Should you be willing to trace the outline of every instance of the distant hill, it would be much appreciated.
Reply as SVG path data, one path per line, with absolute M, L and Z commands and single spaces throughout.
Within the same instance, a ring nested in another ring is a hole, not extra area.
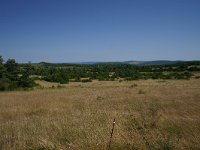
M 200 61 L 177 61 L 161 60 L 157 60 L 155 61 L 130 61 L 114 62 L 79 62 L 63 63 L 51 63 L 45 62 L 35 63 L 38 65 L 47 66 L 51 66 L 51 65 L 55 66 L 56 64 L 56 66 L 69 65 L 87 65 L 104 64 L 127 64 L 141 66 L 158 65 L 169 65 L 179 63 L 183 64 L 198 63 L 199 65 Z
M 146 65 L 161 65 L 176 64 L 178 62 L 182 62 L 180 61 L 175 61 L 161 60 L 157 60 L 155 61 L 130 61 L 116 62 L 90 62 L 76 63 L 74 64 L 126 64 L 137 65 L 141 66 Z
M 128 61 L 124 62 L 127 64 L 140 65 L 163 65 L 176 64 L 177 62 L 181 62 L 179 61 L 175 61 L 161 60 L 158 60 L 154 61 Z

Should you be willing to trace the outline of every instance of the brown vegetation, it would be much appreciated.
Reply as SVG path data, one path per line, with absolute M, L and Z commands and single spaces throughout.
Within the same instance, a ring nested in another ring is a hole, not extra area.
M 200 79 L 193 79 L 191 80 L 173 80 L 161 81 L 157 80 L 135 81 L 125 81 L 121 82 L 115 81 L 107 81 L 87 83 L 70 83 L 64 88 L 56 89 L 36 89 L 32 91 L 27 91 L 5 92 L 0 93 L 0 149 L 7 150 L 14 149 L 19 150 L 23 149 L 28 150 L 39 150 L 92 149 L 96 150 L 107 149 L 110 138 L 110 133 L 112 129 L 113 118 L 116 122 L 111 144 L 109 149 L 167 149 L 200 149 Z M 46 82 L 43 84 L 48 87 Z

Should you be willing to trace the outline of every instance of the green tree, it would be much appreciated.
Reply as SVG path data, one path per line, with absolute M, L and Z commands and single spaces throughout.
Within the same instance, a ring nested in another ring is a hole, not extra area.
M 6 76 L 9 80 L 14 81 L 18 81 L 19 77 L 19 66 L 14 59 L 8 59 L 6 63 L 5 64 L 6 72 Z
M 3 63 L 3 59 L 1 55 L 0 58 L 0 78 L 1 80 L 4 76 L 5 72 L 5 68 Z
M 35 85 L 34 81 L 30 78 L 30 76 L 32 73 L 32 69 L 33 69 L 31 65 L 31 63 L 27 64 L 26 64 L 22 73 L 21 77 L 19 79 L 18 86 L 21 87 L 26 88 L 30 88 L 34 86 L 35 86 Z

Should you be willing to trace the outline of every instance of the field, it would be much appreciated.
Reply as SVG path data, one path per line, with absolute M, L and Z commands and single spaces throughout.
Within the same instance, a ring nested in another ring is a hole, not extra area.
M 66 87 L 54 88 L 48 88 L 53 86 L 47 82 L 38 81 L 42 88 L 29 91 L 1 92 L 0 95 L 0 149 L 5 150 L 63 150 L 67 149 L 82 150 L 90 149 L 94 150 L 115 149 L 145 149 L 149 150 L 160 149 L 166 150 L 175 149 L 200 149 L 200 79 L 193 79 L 189 80 L 151 80 L 129 81 L 117 82 L 119 81 L 96 81 L 89 83 L 71 83 L 64 85 Z M 109 148 L 110 134 L 112 127 L 114 117 L 116 121 L 110 146 Z

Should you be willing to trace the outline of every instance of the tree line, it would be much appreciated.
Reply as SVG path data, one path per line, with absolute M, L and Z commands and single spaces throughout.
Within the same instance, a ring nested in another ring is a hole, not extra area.
M 190 79 L 193 72 L 200 71 L 200 62 L 198 61 L 183 62 L 179 62 L 175 64 L 166 65 L 138 66 L 129 64 L 117 63 L 112 63 L 90 64 L 92 65 L 84 64 L 53 64 L 44 62 L 35 64 L 28 63 L 24 64 L 19 64 L 13 59 L 9 59 L 5 62 L 0 55 L 0 90 L 2 91 L 20 89 L 25 89 L 32 88 L 36 85 L 34 80 L 43 80 L 51 82 L 58 82 L 64 84 L 71 82 L 92 82 L 92 80 L 106 81 L 121 80 L 128 80 L 151 79 Z
M 99 64 L 95 65 L 70 65 L 72 66 L 67 65 L 59 66 L 60 67 L 51 66 L 35 65 L 34 68 L 34 73 L 37 75 L 42 76 L 42 80 L 43 79 L 47 81 L 56 82 L 61 81 L 61 83 L 68 82 L 71 80 L 73 81 L 80 82 L 82 78 L 86 78 L 91 79 L 87 81 L 91 81 L 93 80 L 106 81 L 111 81 L 119 79 L 129 80 L 150 79 L 189 79 L 192 75 L 190 68 L 182 68 L 178 66 L 179 67 L 159 66 L 139 66 L 124 64 Z M 195 67 L 195 71 L 199 70 Z

